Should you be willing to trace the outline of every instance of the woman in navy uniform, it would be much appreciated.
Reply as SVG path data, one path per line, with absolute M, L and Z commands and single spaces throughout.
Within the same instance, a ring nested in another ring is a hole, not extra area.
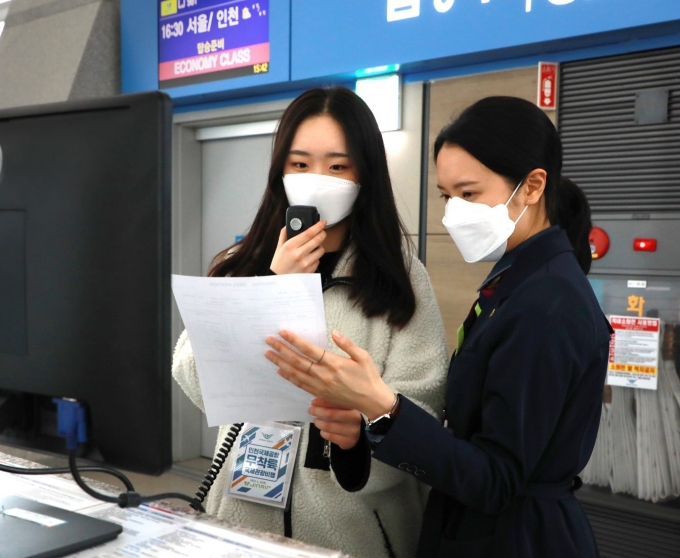
M 421 531 L 418 554 L 421 558 L 448 557 L 589 558 L 599 556 L 589 521 L 573 494 L 581 484 L 577 476 L 589 460 L 597 435 L 611 330 L 586 278 L 591 259 L 589 246 L 590 212 L 585 196 L 575 184 L 561 177 L 562 149 L 558 134 L 547 116 L 532 103 L 512 97 L 488 97 L 471 106 L 441 132 L 434 146 L 440 192 L 446 201 L 444 224 L 467 262 L 497 261 L 459 333 L 458 344 L 449 369 L 444 421 L 439 421 L 401 395 L 392 393 L 382 382 L 369 354 L 335 331 L 334 339 L 350 358 L 327 354 L 286 331 L 280 334 L 303 354 L 294 353 L 274 337 L 267 340 L 274 350 L 267 353 L 283 377 L 311 393 L 345 407 L 359 410 L 368 419 L 365 433 L 357 440 L 377 459 L 402 470 L 432 487 Z M 331 414 L 317 416 L 316 424 L 328 439 L 341 433 Z

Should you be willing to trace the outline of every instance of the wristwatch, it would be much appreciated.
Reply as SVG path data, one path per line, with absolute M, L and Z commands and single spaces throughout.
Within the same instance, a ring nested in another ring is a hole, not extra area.
M 372 421 L 368 421 L 365 427 L 365 432 L 371 449 L 375 450 L 377 447 L 387 434 L 393 423 L 396 418 L 400 405 L 400 395 L 395 393 L 395 399 L 391 410 L 387 413 L 378 417 Z

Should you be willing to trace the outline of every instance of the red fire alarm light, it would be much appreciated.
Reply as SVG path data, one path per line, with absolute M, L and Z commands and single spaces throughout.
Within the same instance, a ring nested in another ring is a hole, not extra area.
M 593 260 L 601 258 L 608 252 L 610 241 L 608 234 L 601 228 L 597 227 L 593 227 L 589 236 L 589 242 Z
M 633 247 L 634 251 L 656 252 L 657 247 L 657 239 L 648 239 L 636 238 L 633 243 Z

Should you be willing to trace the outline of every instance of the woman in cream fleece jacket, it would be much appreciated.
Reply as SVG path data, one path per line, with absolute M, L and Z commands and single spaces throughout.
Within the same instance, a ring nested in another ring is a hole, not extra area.
M 336 445 L 331 446 L 331 471 L 305 467 L 310 429 L 308 424 L 303 430 L 292 487 L 292 530 L 294 538 L 312 544 L 340 550 L 357 558 L 389 558 L 388 543 L 397 558 L 414 556 L 424 504 L 423 486 L 411 475 L 373 460 L 368 481 L 362 489 L 356 492 L 342 490 L 335 477 L 335 456 L 342 452 Z M 340 284 L 323 293 L 330 352 L 345 355 L 335 345 L 329 333 L 336 329 L 372 355 L 385 381 L 394 391 L 406 395 L 434 415 L 442 408 L 443 387 L 448 359 L 443 323 L 427 273 L 419 260 L 412 258 L 410 275 L 416 298 L 416 312 L 405 328 L 396 330 L 380 317 L 367 319 L 347 296 L 347 288 Z M 241 525 L 280 534 L 284 533 L 283 510 L 224 496 L 225 480 L 232 465 L 233 452 L 210 492 L 207 501 L 207 512 Z M 193 354 L 185 331 L 177 343 L 173 364 L 173 376 L 193 402 L 203 410 L 203 404 Z M 344 254 L 332 276 L 347 277 L 349 258 Z M 229 425 L 220 427 L 218 446 L 227 434 Z
M 402 246 L 405 231 L 399 220 L 390 181 L 382 137 L 369 107 L 351 90 L 337 87 L 310 90 L 293 101 L 283 114 L 276 133 L 267 187 L 257 214 L 245 239 L 216 256 L 207 275 L 214 277 L 250 277 L 271 274 L 320 273 L 323 287 L 329 352 L 343 354 L 333 342 L 330 333 L 338 329 L 373 356 L 387 385 L 415 401 L 431 414 L 437 414 L 443 404 L 443 391 L 448 357 L 443 324 L 429 279 L 423 265 Z M 233 453 L 207 496 L 207 511 L 237 524 L 289 536 L 302 541 L 342 551 L 357 558 L 408 558 L 414 555 L 424 506 L 423 489 L 411 474 L 372 461 L 366 437 L 360 435 L 365 422 L 357 411 L 335 408 L 324 402 L 310 399 L 310 412 L 315 422 L 304 427 L 293 475 L 291 512 L 223 495 L 233 460 Z M 172 374 L 194 403 L 203 409 L 195 361 L 187 333 L 177 341 Z M 288 206 L 316 206 L 321 221 L 289 239 L 284 225 Z M 223 425 L 219 433 L 220 443 L 230 428 Z

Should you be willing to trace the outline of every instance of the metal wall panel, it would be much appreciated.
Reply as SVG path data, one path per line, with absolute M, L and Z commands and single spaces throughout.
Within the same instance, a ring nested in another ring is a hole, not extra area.
M 594 213 L 625 213 L 680 212 L 680 47 L 673 48 L 563 64 L 561 68 L 559 127 L 564 147 L 564 175 L 574 180 L 586 191 Z M 666 89 L 669 93 L 668 121 L 660 124 L 636 124 L 635 95 L 640 91 L 649 89 Z

